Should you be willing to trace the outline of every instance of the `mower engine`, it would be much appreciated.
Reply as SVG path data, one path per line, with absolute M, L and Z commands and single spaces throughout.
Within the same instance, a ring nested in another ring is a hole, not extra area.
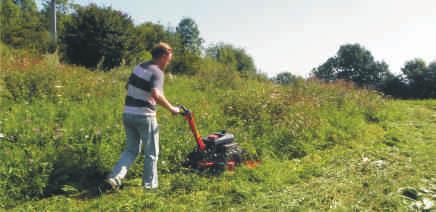
M 214 133 L 202 138 L 196 128 L 193 115 L 189 110 L 182 106 L 179 107 L 182 109 L 182 114 L 189 124 L 192 132 L 197 142 L 197 147 L 188 155 L 184 165 L 191 168 L 201 171 L 208 169 L 215 173 L 219 173 L 225 170 L 233 170 L 235 166 L 239 165 L 242 161 L 241 160 L 242 151 L 240 148 L 238 143 L 234 142 L 234 135 L 223 130 L 219 132 Z

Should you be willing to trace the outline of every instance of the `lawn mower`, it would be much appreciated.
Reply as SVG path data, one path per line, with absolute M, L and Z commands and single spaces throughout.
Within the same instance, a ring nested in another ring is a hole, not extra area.
M 244 151 L 240 149 L 239 144 L 234 142 L 234 135 L 223 130 L 211 134 L 202 138 L 196 127 L 193 113 L 184 106 L 179 106 L 181 115 L 187 120 L 194 137 L 196 141 L 197 145 L 193 151 L 189 153 L 183 165 L 192 169 L 200 171 L 210 170 L 213 173 L 220 173 L 226 170 L 232 170 L 243 162 L 242 159 L 244 154 Z

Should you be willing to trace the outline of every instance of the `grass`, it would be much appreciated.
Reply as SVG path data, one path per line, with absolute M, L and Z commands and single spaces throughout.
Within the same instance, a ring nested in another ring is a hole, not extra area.
M 261 165 L 255 169 L 240 168 L 232 173 L 227 173 L 219 177 L 210 177 L 189 173 L 162 174 L 159 190 L 150 192 L 142 190 L 139 178 L 129 179 L 124 189 L 117 192 L 107 193 L 91 197 L 84 193 L 77 192 L 70 195 L 58 195 L 37 201 L 27 202 L 13 209 L 20 210 L 142 210 L 146 209 L 161 210 L 185 210 L 190 211 L 223 210 L 249 211 L 256 210 L 365 210 L 373 211 L 386 210 L 394 211 L 405 210 L 411 205 L 424 198 L 430 199 L 434 192 L 436 180 L 434 158 L 436 151 L 434 147 L 436 139 L 434 131 L 436 127 L 436 101 L 393 101 L 387 111 L 401 111 L 401 120 L 390 120 L 380 124 L 387 128 L 385 132 L 380 131 L 364 142 L 349 146 L 340 146 L 327 150 L 315 152 L 300 159 L 288 160 L 279 160 L 272 158 L 264 158 Z M 401 194 L 400 189 L 405 187 L 432 191 L 430 193 L 422 193 L 416 201 Z
M 53 56 L 37 57 L 9 51 L 2 51 L 2 72 L 0 76 L 0 143 L 0 188 L 0 207 L 12 210 L 164 210 L 179 211 L 232 210 L 237 211 L 278 210 L 287 211 L 326 210 L 401 211 L 421 207 L 423 200 L 433 199 L 436 181 L 434 162 L 436 137 L 436 100 L 416 101 L 386 100 L 375 92 L 357 89 L 348 83 L 324 84 L 313 81 L 299 82 L 288 87 L 278 86 L 266 81 L 242 78 L 232 72 L 225 72 L 210 64 L 197 76 L 166 77 L 166 96 L 174 102 L 184 104 L 194 110 L 199 130 L 204 134 L 225 128 L 234 133 L 241 146 L 263 162 L 255 169 L 239 167 L 236 171 L 213 177 L 190 172 L 179 165 L 195 145 L 186 122 L 180 117 L 173 117 L 160 109 L 158 118 L 161 125 L 161 151 L 159 163 L 160 187 L 155 191 L 145 191 L 139 186 L 142 169 L 141 157 L 131 169 L 123 189 L 117 192 L 103 191 L 102 181 L 117 159 L 123 147 L 124 134 L 120 121 L 126 81 L 131 68 L 123 67 L 108 73 L 92 72 L 82 68 L 59 64 Z

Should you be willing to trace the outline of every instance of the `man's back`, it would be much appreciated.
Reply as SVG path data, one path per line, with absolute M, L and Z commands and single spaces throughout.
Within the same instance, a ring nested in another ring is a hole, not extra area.
M 132 73 L 129 78 L 127 85 L 127 95 L 125 101 L 124 113 L 140 115 L 144 115 L 148 116 L 156 114 L 156 102 L 152 95 L 152 89 L 155 88 L 163 93 L 163 84 L 164 76 L 162 72 L 157 65 L 150 62 L 146 62 L 139 65 L 135 67 Z

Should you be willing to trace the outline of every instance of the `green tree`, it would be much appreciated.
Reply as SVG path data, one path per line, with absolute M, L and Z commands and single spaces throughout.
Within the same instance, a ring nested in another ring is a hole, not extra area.
M 170 36 L 170 32 L 166 31 L 164 27 L 160 24 L 156 24 L 151 22 L 146 22 L 135 27 L 134 37 L 132 36 L 134 47 L 130 49 L 127 59 L 131 63 L 138 63 L 147 60 L 151 58 L 151 54 L 150 53 L 154 45 L 162 41 L 164 42 L 168 42 Z
M 136 27 L 137 35 L 139 36 L 137 36 L 143 46 L 147 51 L 151 51 L 154 45 L 162 41 L 166 41 L 168 38 L 168 32 L 164 28 L 164 26 L 150 22 L 146 22 Z
M 58 37 L 62 36 L 64 32 L 64 27 L 67 22 L 71 20 L 71 15 L 79 5 L 71 2 L 71 0 L 56 0 L 56 20 L 57 24 L 56 25 L 57 29 Z M 46 0 L 42 1 L 42 11 L 41 9 L 42 17 L 42 21 L 46 29 L 49 29 L 51 15 L 50 10 L 51 12 L 51 0 Z
M 286 85 L 293 83 L 298 80 L 298 77 L 289 72 L 282 72 L 278 74 L 277 73 L 276 77 L 272 78 L 272 81 L 279 84 Z
M 360 86 L 365 86 L 375 88 L 379 87 L 389 73 L 388 66 L 385 62 L 381 62 L 375 61 L 371 53 L 363 47 L 358 44 L 347 44 L 341 46 L 335 56 L 330 58 L 323 64 L 313 70 L 312 73 L 318 78 L 331 81 L 332 80 L 341 79 L 353 81 L 355 83 Z
M 402 98 L 407 98 L 411 97 L 410 90 L 403 76 L 404 75 L 396 75 L 389 73 L 381 84 L 380 89 L 385 95 L 389 95 L 393 97 Z
M 231 68 L 232 69 L 236 70 L 237 64 L 238 62 L 236 58 L 235 48 L 232 45 L 228 44 L 221 43 L 210 47 L 206 49 L 206 56 L 211 58 L 218 62 L 227 66 Z
M 236 51 L 236 58 L 238 62 L 237 65 L 237 69 L 241 74 L 246 75 L 256 74 L 256 69 L 252 57 L 246 53 L 244 49 L 240 48 L 237 48 Z
M 435 97 L 436 89 L 435 85 L 436 83 L 435 77 L 436 75 L 436 61 L 427 66 L 425 61 L 421 59 L 417 58 L 406 62 L 402 70 L 403 73 L 406 77 L 407 82 L 411 91 L 412 97 L 419 98 L 428 98 Z
M 318 67 L 313 69 L 312 70 L 312 74 L 316 77 L 323 80 L 328 81 L 333 81 L 337 79 L 337 74 L 335 73 L 338 73 L 337 67 L 338 67 L 336 58 L 335 57 L 331 57 L 324 63 Z
M 171 36 L 170 40 L 172 40 L 173 47 L 175 52 L 173 61 L 169 68 L 170 71 L 174 73 L 178 73 L 193 74 L 197 73 L 200 68 L 202 60 L 201 56 L 201 52 L 203 40 L 200 36 L 200 32 L 197 25 L 192 18 L 185 18 L 181 20 L 176 28 L 175 34 Z
M 201 51 L 201 47 L 203 42 L 203 40 L 200 36 L 200 32 L 198 26 L 193 19 L 189 18 L 185 18 L 181 20 L 176 28 L 176 33 L 179 35 L 181 44 L 182 52 L 187 53 L 189 53 L 195 55 L 200 55 Z
M 225 65 L 231 69 L 231 70 L 235 70 L 244 75 L 252 75 L 256 73 L 256 69 L 252 57 L 246 53 L 244 49 L 235 47 L 230 44 L 219 43 L 210 47 L 206 49 L 206 56 L 211 58 L 220 63 Z
M 2 17 L 0 22 L 2 30 L 1 36 L 1 40 L 5 43 L 15 48 L 29 48 L 43 52 L 47 50 L 49 45 L 49 35 L 47 30 L 41 22 L 41 16 L 37 9 L 35 2 L 31 0 L 14 1 L 10 0 L 3 0 L 1 3 L 1 9 Z
M 2 0 L 0 3 L 2 16 L 0 20 L 1 25 L 2 29 L 2 38 L 6 30 L 10 28 L 10 27 L 19 25 L 20 23 L 20 7 L 16 4 L 15 4 L 13 0 Z
M 428 70 L 426 75 L 427 83 L 429 86 L 429 97 L 432 98 L 436 98 L 436 61 L 432 61 L 428 66 Z
M 125 59 L 128 64 L 132 60 L 129 56 L 129 51 L 135 48 L 137 45 L 132 37 L 134 34 L 134 26 L 130 17 L 122 12 L 114 10 L 110 7 L 100 7 L 93 4 L 85 7 L 80 7 L 72 15 L 72 20 L 65 25 L 65 32 L 61 38 L 64 45 L 63 51 L 68 61 L 74 64 L 82 65 L 92 69 L 98 66 L 106 70 L 110 69 L 121 64 Z
M 425 73 L 427 68 L 426 65 L 425 61 L 421 59 L 416 59 L 408 61 L 407 61 L 402 69 L 403 74 L 407 77 L 408 83 L 411 85 L 417 86 L 424 83 Z

